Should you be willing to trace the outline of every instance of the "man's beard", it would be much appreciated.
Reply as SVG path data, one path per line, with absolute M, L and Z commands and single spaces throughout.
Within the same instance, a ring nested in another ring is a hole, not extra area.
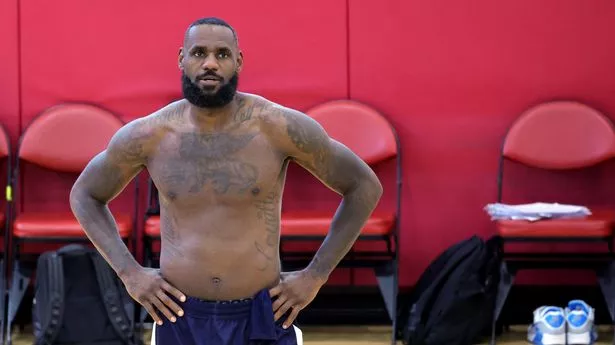
M 191 81 L 189 77 L 182 73 L 182 89 L 183 95 L 189 102 L 198 107 L 203 108 L 216 108 L 225 106 L 232 101 L 236 93 L 238 82 L 238 75 L 236 72 L 233 76 L 227 83 L 223 84 L 217 92 L 212 94 L 207 94 L 196 84 Z

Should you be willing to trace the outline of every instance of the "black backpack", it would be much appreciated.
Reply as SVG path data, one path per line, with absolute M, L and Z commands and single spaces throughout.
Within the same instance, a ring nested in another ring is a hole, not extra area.
M 499 280 L 499 266 L 501 258 L 497 237 L 484 241 L 476 235 L 450 247 L 433 261 L 419 279 L 409 299 L 401 310 L 402 340 L 405 345 L 471 345 L 476 343 L 479 338 L 491 329 Z
M 76 244 L 72 244 L 55 251 L 44 252 L 38 259 L 32 314 L 35 340 L 34 345 L 57 345 L 61 344 L 82 345 L 136 345 L 134 328 L 134 316 L 135 304 L 114 271 L 96 250 Z

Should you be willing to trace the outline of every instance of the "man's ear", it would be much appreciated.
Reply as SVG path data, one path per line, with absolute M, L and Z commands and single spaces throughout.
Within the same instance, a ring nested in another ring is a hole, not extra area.
M 183 70 L 183 57 L 184 59 L 183 51 L 183 47 L 181 47 L 179 48 L 178 59 L 178 66 L 180 70 Z
M 241 72 L 243 65 L 243 52 L 241 51 L 239 51 L 237 59 L 237 72 Z

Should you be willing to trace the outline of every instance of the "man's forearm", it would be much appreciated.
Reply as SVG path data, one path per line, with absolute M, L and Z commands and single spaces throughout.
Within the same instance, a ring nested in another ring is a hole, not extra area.
M 84 230 L 90 240 L 116 273 L 121 276 L 140 266 L 130 252 L 120 236 L 114 219 L 107 205 L 96 200 L 84 192 L 72 192 L 70 198 L 70 203 L 72 211 Z
M 331 273 L 349 251 L 360 234 L 363 227 L 376 206 L 382 193 L 382 187 L 377 183 L 367 182 L 364 184 L 360 184 L 354 189 L 345 195 L 334 217 L 328 234 L 307 269 L 316 277 L 326 281 Z

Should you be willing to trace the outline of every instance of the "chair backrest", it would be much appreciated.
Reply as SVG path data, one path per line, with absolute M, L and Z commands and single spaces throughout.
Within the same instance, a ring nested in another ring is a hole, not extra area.
M 368 164 L 375 164 L 397 156 L 398 152 L 397 138 L 393 128 L 381 114 L 372 108 L 358 102 L 349 100 L 337 100 L 318 105 L 305 113 L 321 124 L 330 137 L 345 145 Z
M 12 154 L 13 156 L 10 140 L 10 138 L 5 126 L 0 124 L 0 159 L 3 160 L 6 166 L 6 176 L 3 176 L 6 178 L 5 193 L 4 201 L 11 201 L 12 197 L 11 179 L 12 179 L 11 172 L 12 174 Z M 5 216 L 9 213 L 5 211 Z
M 10 158 L 11 154 L 12 154 L 11 149 L 10 140 L 7 132 L 4 126 L 0 125 L 0 159 Z
M 18 156 L 20 160 L 24 160 L 48 169 L 60 172 L 75 173 L 81 172 L 92 158 L 105 149 L 113 135 L 123 126 L 123 122 L 116 116 L 110 112 L 95 106 L 87 104 L 61 104 L 47 109 L 36 117 L 28 126 L 22 136 L 20 142 Z
M 580 103 L 568 101 L 559 101 L 541 104 L 531 108 L 522 114 L 512 126 L 506 136 L 502 150 L 503 157 L 531 167 L 556 170 L 577 169 L 592 166 L 615 157 L 615 133 L 611 121 L 598 111 Z

